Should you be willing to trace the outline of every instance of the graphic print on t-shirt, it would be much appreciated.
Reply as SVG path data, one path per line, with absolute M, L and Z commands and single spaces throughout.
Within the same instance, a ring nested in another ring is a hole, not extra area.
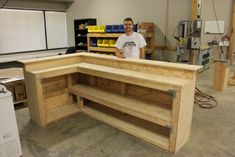
M 125 42 L 123 46 L 123 49 L 127 49 L 131 50 L 135 49 L 133 48 L 136 47 L 136 43 L 133 41 L 127 41 L 129 42 Z

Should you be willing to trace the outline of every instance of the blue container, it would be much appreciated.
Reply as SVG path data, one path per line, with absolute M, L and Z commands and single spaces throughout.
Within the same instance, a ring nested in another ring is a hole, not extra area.
M 124 27 L 124 25 L 119 25 L 119 31 L 120 33 L 124 33 L 125 32 Z
M 118 33 L 119 31 L 119 25 L 112 25 L 112 32 L 114 33 Z
M 112 33 L 112 25 L 106 25 L 106 33 Z
M 97 39 L 91 39 L 91 45 L 92 47 L 96 47 L 97 45 Z
M 151 55 L 149 52 L 147 55 L 146 53 L 146 59 L 148 60 L 152 60 Z
M 137 24 L 134 24 L 133 31 L 136 32 L 137 32 Z

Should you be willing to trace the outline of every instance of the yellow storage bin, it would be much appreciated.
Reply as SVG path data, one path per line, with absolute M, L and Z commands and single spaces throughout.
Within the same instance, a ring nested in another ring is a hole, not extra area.
M 106 29 L 105 25 L 100 25 L 99 28 L 99 33 L 105 33 L 105 27 Z
M 102 45 L 104 47 L 109 47 L 109 40 L 105 39 L 104 38 Z
M 115 47 L 116 41 L 117 40 L 109 40 L 109 46 L 111 47 Z
M 98 25 L 94 27 L 94 32 L 99 33 L 105 33 L 105 25 Z
M 97 44 L 98 47 L 101 47 L 103 43 L 103 40 L 102 39 L 98 39 Z
M 99 32 L 99 26 L 97 25 L 95 26 L 94 27 L 94 31 L 92 32 Z
M 88 32 L 94 32 L 94 30 L 95 26 L 88 26 Z

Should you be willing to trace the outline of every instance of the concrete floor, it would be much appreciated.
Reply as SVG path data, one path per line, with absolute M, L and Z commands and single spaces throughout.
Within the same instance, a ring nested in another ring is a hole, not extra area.
M 195 105 L 190 139 L 177 154 L 173 154 L 130 135 L 125 133 L 87 116 L 81 113 L 55 123 L 45 128 L 41 128 L 29 120 L 28 108 L 21 109 L 16 111 L 18 125 L 24 157 L 174 157 L 235 157 L 235 86 L 229 88 L 223 92 L 218 92 L 212 89 L 213 71 L 213 66 L 211 68 L 199 74 L 197 80 L 197 86 L 203 91 L 215 97 L 218 101 L 218 107 L 211 109 L 203 109 Z

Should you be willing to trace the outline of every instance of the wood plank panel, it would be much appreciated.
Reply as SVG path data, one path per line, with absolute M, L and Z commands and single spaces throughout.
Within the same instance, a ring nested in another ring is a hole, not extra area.
M 168 149 L 169 143 L 169 138 L 167 134 L 169 134 L 169 130 L 166 129 L 158 126 L 130 116 L 126 114 L 123 114 L 119 112 L 103 107 L 99 107 L 91 106 L 93 107 L 88 106 L 84 106 L 83 112 L 90 116 L 95 118 L 107 124 L 117 128 L 125 132 L 135 136 L 153 144 L 159 146 L 163 148 Z
M 51 97 L 47 97 L 49 98 L 44 99 L 44 105 L 46 110 L 59 107 L 64 105 L 68 105 L 68 98 L 67 93 L 65 93 Z
M 73 104 L 71 105 L 66 105 L 56 108 L 51 109 L 47 111 L 47 124 L 49 124 L 53 122 L 57 121 L 61 119 L 63 119 L 74 114 L 78 113 L 79 111 L 78 107 L 76 107 L 78 106 Z
M 84 85 L 75 85 L 69 89 L 70 92 L 84 98 L 98 103 L 106 106 L 129 114 L 138 117 L 152 122 L 161 125 L 166 126 L 170 126 L 171 124 L 171 114 L 170 110 L 165 109 L 157 106 L 157 105 L 140 101 L 137 100 L 129 97 L 118 94 L 111 93 L 98 89 Z
M 63 76 L 54 77 L 46 79 L 43 79 L 42 82 L 43 86 L 43 90 L 44 94 L 49 93 L 56 90 L 63 89 L 67 87 L 66 77 L 65 75 L 61 75 Z
M 135 85 L 128 84 L 126 88 L 126 94 L 132 96 L 133 96 L 137 99 L 141 99 L 148 102 L 157 103 L 163 104 L 165 107 L 171 108 L 173 101 L 173 99 L 169 92 L 165 92 L 154 89 L 144 87 Z

